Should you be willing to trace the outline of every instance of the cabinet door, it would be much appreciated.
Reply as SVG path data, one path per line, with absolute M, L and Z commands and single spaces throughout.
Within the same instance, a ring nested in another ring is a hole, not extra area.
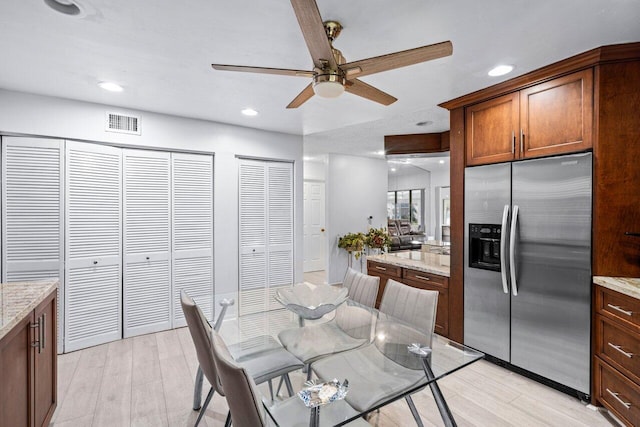
M 123 281 L 124 323 L 123 336 L 127 337 L 169 329 L 171 324 L 170 221 L 170 153 L 128 149 L 123 151 L 124 213 L 124 230 L 123 243 L 124 259 Z
M 466 108 L 465 128 L 466 136 L 466 166 L 503 162 L 512 160 L 516 158 L 515 147 L 515 140 L 519 118 L 519 93 L 513 93 L 474 105 Z
M 71 351 L 119 339 L 122 335 L 121 224 L 121 148 L 66 141 L 66 213 L 66 261 L 67 265 L 65 301 L 65 351 Z
M 522 158 L 538 157 L 570 152 L 582 151 L 592 147 L 593 101 L 593 71 L 589 69 L 549 81 L 521 91 L 520 96 L 520 120 L 522 132 L 520 136 L 520 149 Z
M 33 348 L 34 365 L 34 389 L 33 394 L 35 427 L 48 426 L 57 404 L 57 357 L 56 346 L 56 294 L 53 295 L 38 306 L 35 311 L 35 321 L 40 327 L 34 330 L 38 332 L 38 347 Z
M 30 355 L 31 349 L 32 334 L 30 325 L 33 319 L 33 312 L 21 321 L 6 335 L 0 341 L 0 426 L 29 426 L 32 419 L 30 412 L 31 389 L 30 384 L 31 378 L 31 359 Z

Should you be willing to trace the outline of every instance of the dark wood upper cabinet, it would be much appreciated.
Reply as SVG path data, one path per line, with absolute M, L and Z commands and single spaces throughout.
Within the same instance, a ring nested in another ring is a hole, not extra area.
M 593 110 L 593 69 L 587 69 L 470 106 L 465 109 L 466 149 L 466 166 L 494 163 L 566 153 L 584 151 L 592 147 Z
M 466 126 L 466 165 L 475 165 L 508 161 L 515 159 L 514 140 L 518 128 L 519 94 L 516 92 L 473 105 L 466 108 L 465 116 Z
M 520 91 L 520 125 L 521 133 L 518 137 L 520 141 L 520 158 L 530 158 L 586 150 L 592 147 L 593 107 L 593 72 L 590 68 L 573 74 L 555 79 Z

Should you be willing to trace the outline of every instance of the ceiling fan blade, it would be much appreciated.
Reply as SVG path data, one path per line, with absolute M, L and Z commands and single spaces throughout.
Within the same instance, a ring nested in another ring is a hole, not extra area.
M 292 5 L 297 18 L 305 40 L 315 66 L 320 69 L 324 68 L 325 63 L 329 65 L 331 69 L 336 69 L 337 65 L 324 26 L 320 13 L 315 0 L 291 0 Z
M 212 68 L 217 70 L 230 71 L 246 72 L 263 74 L 284 75 L 293 76 L 308 77 L 312 78 L 314 76 L 314 72 L 310 71 L 300 70 L 285 69 L 273 68 L 262 67 L 244 66 L 233 65 L 211 64 Z
M 345 90 L 348 92 L 387 106 L 398 100 L 394 97 L 358 79 L 351 79 L 345 86 Z
M 380 72 L 403 67 L 451 55 L 453 50 L 452 43 L 449 41 L 439 43 L 402 51 L 380 56 L 352 62 L 341 65 L 342 70 L 349 76 L 364 76 Z
M 312 97 L 314 94 L 313 85 L 309 84 L 294 98 L 286 108 L 288 109 L 297 108 Z

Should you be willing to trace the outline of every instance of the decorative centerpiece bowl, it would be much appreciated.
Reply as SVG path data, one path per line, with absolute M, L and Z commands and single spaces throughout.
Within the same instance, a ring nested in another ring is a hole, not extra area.
M 328 285 L 314 285 L 307 283 L 300 283 L 290 287 L 277 290 L 275 299 L 288 309 L 301 317 L 301 318 L 311 320 L 318 319 L 334 310 L 347 299 L 348 289 L 344 288 L 340 288 Z

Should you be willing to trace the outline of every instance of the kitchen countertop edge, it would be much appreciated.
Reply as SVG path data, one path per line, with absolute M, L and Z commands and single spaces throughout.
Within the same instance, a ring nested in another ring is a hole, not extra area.
M 55 280 L 22 282 L 7 284 L 0 284 L 3 287 L 2 292 L 6 292 L 25 293 L 25 287 L 32 286 L 35 284 L 43 286 L 41 292 L 35 295 L 29 295 L 30 299 L 22 309 L 14 315 L 12 317 L 9 321 L 0 323 L 0 340 L 6 335 L 23 319 L 50 295 L 57 290 L 59 281 L 56 278 Z M 17 295 L 11 295 L 13 301 L 15 297 Z
M 592 281 L 596 284 L 640 300 L 640 278 L 611 277 L 605 276 L 594 276 Z
M 371 261 L 415 270 L 446 277 L 450 277 L 450 267 L 441 265 L 435 265 L 428 262 L 430 261 L 421 261 L 408 259 L 404 258 L 394 257 L 392 252 L 387 254 L 377 255 L 370 255 L 365 258 Z M 428 254 L 435 259 L 438 257 L 447 256 L 449 255 Z

